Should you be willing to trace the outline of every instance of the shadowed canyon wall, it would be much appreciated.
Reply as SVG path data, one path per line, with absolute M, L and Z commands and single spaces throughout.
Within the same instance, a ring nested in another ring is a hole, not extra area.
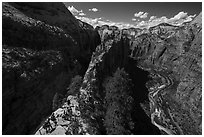
M 132 85 L 130 89 L 126 87 L 131 93 L 127 96 L 132 107 L 128 112 L 130 112 L 131 122 L 127 125 L 130 132 L 125 133 L 133 134 L 202 134 L 202 88 L 201 84 L 202 64 L 202 52 L 201 48 L 202 44 L 202 12 L 191 22 L 181 26 L 174 26 L 164 23 L 144 30 L 136 28 L 132 28 L 120 30 L 115 26 L 109 26 L 105 25 L 94 29 L 90 25 L 78 20 L 60 3 L 3 3 L 3 87 L 3 134 L 68 134 L 107 134 L 107 118 L 107 114 L 112 114 L 111 118 L 114 118 L 115 111 L 109 111 L 106 104 L 107 92 L 107 86 L 111 80 L 113 80 L 118 70 L 124 71 L 130 80 L 128 84 Z M 52 110 L 53 97 L 57 94 L 63 95 L 64 99 L 62 103 L 56 110 Z M 116 125 L 117 129 L 123 127 Z M 117 97 L 123 97 L 123 93 Z M 116 104 L 113 108 L 118 109 Z M 80 77 L 75 75 L 81 75 L 83 79 Z M 114 125 L 114 123 L 108 123 Z
M 3 91 L 2 95 L 3 101 L 3 123 L 2 121 L 3 129 L 3 134 L 32 134 L 36 128 L 52 111 L 52 102 L 53 98 L 56 93 L 65 94 L 67 85 L 69 85 L 71 78 L 77 74 L 83 75 L 87 68 L 93 51 L 98 44 L 100 44 L 100 38 L 97 32 L 93 28 L 93 27 L 83 22 L 76 20 L 74 16 L 67 10 L 63 3 L 2 3 L 3 17 L 2 26 L 3 42 L 2 55 L 3 65 L 2 69 L 3 73 Z

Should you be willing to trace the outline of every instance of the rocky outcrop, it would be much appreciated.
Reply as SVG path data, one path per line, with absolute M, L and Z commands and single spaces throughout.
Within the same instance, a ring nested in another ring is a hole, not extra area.
M 107 108 L 104 102 L 105 98 L 105 86 L 109 79 L 118 68 L 123 68 L 128 73 L 133 85 L 133 91 L 129 96 L 133 99 L 131 105 L 133 109 L 130 110 L 131 128 L 131 134 L 202 134 L 202 88 L 201 84 L 202 64 L 202 54 L 201 50 L 202 42 L 202 28 L 201 13 L 191 22 L 179 26 L 175 26 L 164 23 L 144 30 L 136 28 L 132 28 L 120 30 L 115 26 L 106 26 L 98 27 L 94 30 L 90 25 L 74 18 L 62 3 L 3 3 L 3 48 L 2 53 L 3 67 L 3 84 L 2 88 L 3 104 L 3 134 L 62 134 L 74 135 L 77 134 L 107 134 L 105 120 Z M 64 101 L 60 107 L 56 110 L 51 107 L 58 94 L 64 95 Z M 83 80 L 78 77 L 69 86 L 71 79 L 76 75 L 84 75 Z
M 147 82 L 147 85 L 149 90 L 150 110 L 149 109 L 152 122 L 161 130 L 168 134 L 202 134 L 202 98 L 202 87 L 201 83 L 202 79 L 201 76 L 202 72 L 201 57 L 202 56 L 201 49 L 202 44 L 201 39 L 202 34 L 201 19 L 200 14 L 197 18 L 188 25 L 181 27 L 176 27 L 167 25 L 157 26 L 151 29 L 150 28 L 150 33 L 143 34 L 137 37 L 132 41 L 131 46 L 131 57 L 138 61 L 138 67 L 139 67 L 149 72 L 152 79 L 151 81 Z
M 36 134 L 65 134 L 107 134 L 104 124 L 104 120 L 106 109 L 104 106 L 104 95 L 105 97 L 104 85 L 106 82 L 106 78 L 110 77 L 115 72 L 117 68 L 126 68 L 128 72 L 133 67 L 130 58 L 128 57 L 129 51 L 129 46 L 128 48 L 129 41 L 127 35 L 122 35 L 122 31 L 116 29 L 112 30 L 109 29 L 108 31 L 106 27 L 104 28 L 99 28 L 99 34 L 104 38 L 102 44 L 98 46 L 93 54 L 87 71 L 84 77 L 83 82 L 80 89 L 78 90 L 78 94 L 74 95 L 69 95 L 66 100 L 65 104 L 53 113 L 39 129 Z M 151 124 L 151 120 L 146 116 L 144 112 L 139 105 L 139 101 L 135 101 L 134 110 L 135 110 L 132 114 L 134 122 L 133 134 L 159 134 L 158 129 Z M 135 93 L 136 99 L 140 98 L 137 93 Z M 137 74 L 141 73 L 141 71 L 138 71 Z M 114 33 L 118 31 L 120 33 Z M 78 126 L 72 126 L 76 124 Z
M 121 51 L 124 49 L 117 49 L 118 45 L 114 44 L 114 40 L 109 40 L 104 43 L 98 46 L 92 56 L 88 69 L 85 74 L 81 87 L 78 94 L 74 95 L 69 95 L 66 100 L 63 106 L 54 112 L 52 114 L 46 121 L 39 129 L 36 134 L 74 134 L 105 134 L 103 123 L 103 112 L 104 114 L 103 106 L 103 102 L 104 94 L 102 88 L 102 84 L 106 76 L 111 74 L 115 70 L 116 70 L 118 66 L 123 65 L 123 60 L 121 57 L 118 61 L 118 56 L 122 55 Z M 111 54 L 112 56 L 115 52 L 119 51 L 118 55 L 111 59 Z M 127 43 L 121 44 L 120 42 L 121 48 L 125 48 L 124 47 Z M 114 66 L 111 64 L 118 64 Z
M 109 78 L 117 68 L 124 68 L 130 75 L 130 77 L 134 83 L 134 93 L 132 96 L 134 99 L 134 111 L 132 116 L 133 122 L 133 127 L 132 134 L 202 134 L 202 107 L 201 65 L 201 47 L 202 43 L 201 38 L 202 29 L 201 24 L 201 14 L 190 23 L 180 26 L 174 26 L 167 24 L 163 24 L 153 27 L 148 30 L 142 30 L 133 28 L 120 30 L 114 26 L 111 27 L 106 25 L 101 27 L 96 27 L 102 42 L 96 49 L 93 55 L 87 71 L 85 75 L 80 89 L 78 89 L 78 94 L 68 96 L 64 105 L 53 113 L 43 125 L 35 134 L 107 134 L 104 125 L 104 120 L 106 108 L 104 108 L 104 85 L 108 76 Z
M 40 124 L 52 111 L 52 102 L 53 98 L 56 93 L 63 95 L 66 93 L 66 89 L 70 82 L 71 78 L 77 74 L 83 75 L 86 70 L 93 51 L 98 44 L 100 44 L 100 38 L 97 32 L 88 24 L 77 20 L 66 8 L 63 3 L 2 3 L 2 13 L 3 11 L 2 20 L 2 44 L 3 42 L 2 51 L 2 68 L 3 74 L 2 81 L 2 95 L 3 99 L 2 110 L 2 128 L 3 134 L 32 134 Z

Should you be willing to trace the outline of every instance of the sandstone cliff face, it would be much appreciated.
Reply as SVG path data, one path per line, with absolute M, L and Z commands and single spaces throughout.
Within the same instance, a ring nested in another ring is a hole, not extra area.
M 106 112 L 106 108 L 104 104 L 105 92 L 104 85 L 106 85 L 108 78 L 119 68 L 123 68 L 129 75 L 133 83 L 133 88 L 134 92 L 131 96 L 134 100 L 131 115 L 132 122 L 131 129 L 131 134 L 202 134 L 202 88 L 201 84 L 202 64 L 202 52 L 201 48 L 202 44 L 202 12 L 191 22 L 180 27 L 167 24 L 161 24 L 146 30 L 136 28 L 132 28 L 120 30 L 115 26 L 107 26 L 97 27 L 95 31 L 92 26 L 77 19 L 69 12 L 63 4 L 59 3 L 3 3 L 3 32 L 2 65 L 3 73 L 3 83 L 2 87 L 3 109 L 2 121 L 3 129 L 3 134 L 60 134 L 107 134 L 104 122 Z M 65 95 L 65 100 L 61 106 L 56 110 L 52 110 L 53 99 L 56 94 Z M 82 82 L 77 82 L 77 87 L 71 90 L 69 85 L 72 78 L 76 75 L 84 75 Z
M 131 78 L 135 85 L 133 99 L 134 97 L 135 111 L 133 117 L 133 127 L 132 134 L 202 134 L 202 101 L 201 76 L 202 72 L 201 67 L 201 52 L 202 40 L 201 36 L 202 32 L 201 13 L 195 20 L 188 24 L 179 27 L 167 24 L 163 24 L 150 28 L 149 30 L 131 29 L 118 30 L 115 26 L 110 27 L 106 25 L 101 27 L 96 28 L 101 38 L 102 43 L 98 46 L 93 54 L 89 65 L 80 88 L 77 94 L 68 96 L 64 105 L 53 113 L 39 129 L 35 134 L 107 134 L 103 123 L 106 109 L 103 105 L 104 95 L 104 89 L 103 85 L 108 77 L 118 68 L 124 68 L 129 73 Z
M 85 23 L 78 21 L 66 8 L 62 3 L 2 3 L 2 10 L 3 14 L 2 19 L 2 32 L 3 36 L 2 38 L 3 42 L 2 53 L 2 67 L 3 75 L 2 79 L 3 83 L 2 87 L 3 109 L 2 121 L 3 129 L 2 128 L 3 134 L 32 134 L 40 124 L 52 111 L 52 102 L 53 96 L 57 93 L 64 95 L 66 93 L 66 89 L 70 82 L 70 79 L 77 74 L 82 74 L 86 71 L 92 52 L 100 42 L 99 34 L 93 29 L 93 27 Z
M 129 57 L 129 40 L 126 35 L 122 35 L 122 31 L 116 29 L 112 30 L 105 27 L 99 29 L 100 36 L 104 38 L 101 45 L 97 46 L 96 50 L 93 54 L 90 63 L 83 80 L 81 87 L 76 95 L 70 95 L 68 96 L 64 105 L 54 112 L 52 114 L 39 129 L 35 134 L 73 134 L 107 134 L 105 128 L 104 123 L 104 119 L 106 111 L 106 108 L 104 108 L 104 95 L 105 97 L 104 85 L 106 82 L 106 78 L 110 77 L 115 72 L 117 68 L 125 68 L 128 72 L 132 71 L 135 67 L 131 64 L 133 60 Z M 135 99 L 134 112 L 132 112 L 134 123 L 133 130 L 133 134 L 159 134 L 159 130 L 151 124 L 151 120 L 146 115 L 139 105 L 140 102 L 142 97 L 137 95 L 142 94 L 142 90 L 135 94 Z M 137 73 L 133 76 L 131 78 L 140 73 L 142 71 L 135 72 Z M 138 82 L 136 87 L 139 86 Z M 141 79 L 136 81 L 142 81 Z
M 202 44 L 201 39 L 202 34 L 201 19 L 200 14 L 197 18 L 188 25 L 181 27 L 168 26 L 167 28 L 163 26 L 162 27 L 158 26 L 154 29 L 150 29 L 150 33 L 144 34 L 136 38 L 133 42 L 131 47 L 132 51 L 131 57 L 138 61 L 138 66 L 145 70 L 147 70 L 152 78 L 152 80 L 147 83 L 149 90 L 150 110 L 152 122 L 153 123 L 162 130 L 169 134 L 202 134 L 202 98 L 202 90 L 201 79 L 202 69 L 201 65 L 202 61 L 202 50 L 201 48 Z
M 69 95 L 67 98 L 65 103 L 59 109 L 52 113 L 52 114 L 39 129 L 36 133 L 37 135 L 41 134 L 45 135 L 46 134 L 65 134 L 69 135 L 78 134 L 106 134 L 103 127 L 104 111 L 103 104 L 104 92 L 102 88 L 102 84 L 106 76 L 110 75 L 120 66 L 122 67 L 126 61 L 127 57 L 122 55 L 125 54 L 121 51 L 125 51 L 129 48 L 125 45 L 129 44 L 125 41 L 115 41 L 111 39 L 98 46 L 93 54 L 88 68 L 86 72 L 82 83 L 78 93 L 75 95 Z M 113 58 L 114 53 L 116 55 Z M 119 46 L 123 49 L 118 48 Z M 118 65 L 111 65 L 116 64 Z

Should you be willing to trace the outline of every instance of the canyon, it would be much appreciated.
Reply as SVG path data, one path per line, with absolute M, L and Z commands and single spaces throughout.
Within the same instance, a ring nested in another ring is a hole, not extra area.
M 64 5 L 63 3 L 2 3 L 3 8 L 2 27 L 2 105 L 2 127 L 3 134 L 19 134 L 56 135 L 61 134 L 74 135 L 97 134 L 104 135 L 108 134 L 106 121 L 108 113 L 110 118 L 114 117 L 106 103 L 107 95 L 107 90 L 111 80 L 114 84 L 109 87 L 115 87 L 116 99 L 127 96 L 117 90 L 117 78 L 120 79 L 116 74 L 123 76 L 123 70 L 130 80 L 124 86 L 124 91 L 131 90 L 127 97 L 127 104 L 123 98 L 121 105 L 129 106 L 131 103 L 131 110 L 123 110 L 128 112 L 129 116 L 122 116 L 129 120 L 129 126 L 123 126 L 129 130 L 123 134 L 158 135 L 158 134 L 187 135 L 198 135 L 202 134 L 202 19 L 202 12 L 193 21 L 179 26 L 175 26 L 165 23 L 146 29 L 132 28 L 120 29 L 116 26 L 111 26 L 105 25 L 94 28 L 90 25 L 75 18 Z M 111 119 L 108 122 L 113 125 L 115 121 Z M 122 127 L 115 124 L 115 130 Z M 57 104 L 53 109 L 53 103 Z M 113 79 L 116 79 L 115 86 Z M 119 105 L 116 103 L 114 108 Z M 122 111 L 118 114 L 122 115 Z

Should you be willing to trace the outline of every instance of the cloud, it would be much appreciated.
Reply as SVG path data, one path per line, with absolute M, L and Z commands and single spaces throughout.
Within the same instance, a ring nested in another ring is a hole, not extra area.
M 168 20 L 169 23 L 173 23 L 182 24 L 184 22 L 188 22 L 192 20 L 196 15 L 189 15 L 188 17 L 188 14 L 182 11 L 183 12 L 180 12 L 176 15 Z
M 182 11 L 180 12 L 173 17 L 172 18 L 168 18 L 165 16 L 160 17 L 158 18 L 155 16 L 151 16 L 149 20 L 148 21 L 144 21 L 138 22 L 136 26 L 139 27 L 143 27 L 147 28 L 155 26 L 162 23 L 167 23 L 172 25 L 176 25 L 176 26 L 180 25 L 185 22 L 189 22 L 189 21 L 193 20 L 193 18 L 197 15 L 189 15 L 186 13 Z
M 189 21 L 193 20 L 193 19 L 196 15 L 197 14 L 193 15 L 189 15 L 188 17 L 188 14 L 182 11 L 180 12 L 173 17 L 168 20 L 168 23 L 176 25 L 180 25 L 185 22 L 189 22 Z
M 108 20 L 106 20 L 106 19 L 102 17 L 98 18 L 91 18 L 78 16 L 74 16 L 78 19 L 80 19 L 80 20 L 85 22 L 93 26 L 93 27 L 105 25 L 114 26 L 116 26 L 121 29 L 123 28 L 127 28 L 134 27 L 134 25 L 127 23 L 119 22 L 115 22 Z
M 78 11 L 80 10 L 78 10 L 73 6 L 68 6 L 68 9 L 74 16 L 78 15 L 83 16 L 87 15 L 85 13 L 84 14 L 82 10 Z
M 143 28 L 147 28 L 148 26 L 148 22 L 146 21 L 140 21 L 142 22 L 138 22 L 136 26 L 136 27 Z
M 136 17 L 140 17 L 144 12 L 137 12 L 139 13 L 135 13 L 134 16 Z
M 91 18 L 85 17 L 75 16 L 76 18 L 81 20 L 82 21 L 87 23 L 95 27 L 99 22 L 98 21 L 102 19 L 100 18 Z
M 93 9 L 89 9 L 89 11 L 97 12 L 99 10 L 96 8 L 91 8 Z
M 132 21 L 137 21 L 137 19 L 133 18 L 132 17 Z
M 192 15 L 189 15 L 184 22 L 188 22 L 193 20 L 194 17 L 195 19 L 196 15 L 196 14 Z
M 79 11 L 77 15 L 75 15 L 76 18 L 93 26 L 93 27 L 105 25 L 114 26 L 116 26 L 121 29 L 124 28 L 128 28 L 132 27 L 139 28 L 147 28 L 155 26 L 162 23 L 167 23 L 173 25 L 181 25 L 182 23 L 191 21 L 197 15 L 188 15 L 187 13 L 183 12 L 182 11 L 170 18 L 168 18 L 165 16 L 160 17 L 152 16 L 148 19 L 150 20 L 143 21 L 145 20 L 140 21 L 139 22 L 140 18 L 143 14 L 143 16 L 147 16 L 148 12 L 146 15 L 144 12 L 137 13 L 135 17 L 138 16 L 139 18 L 139 19 L 135 18 L 132 18 L 132 21 L 134 21 L 134 24 L 132 24 L 121 22 L 114 22 L 110 20 L 105 19 L 104 17 L 92 18 L 87 17 L 83 16 L 82 11 Z
M 139 17 L 142 18 L 144 18 L 142 19 L 147 18 L 148 14 L 147 12 L 145 13 Z
M 83 11 L 81 10 L 82 11 L 77 10 L 74 6 L 68 6 L 68 10 L 74 15 L 79 14 L 81 12 Z
M 172 18 L 177 20 L 181 19 L 186 18 L 188 16 L 187 13 L 186 13 L 182 11 L 183 12 L 180 12 Z
M 156 16 L 151 16 L 149 20 L 150 21 L 151 21 L 157 18 Z
M 82 12 L 83 13 L 79 13 L 80 16 L 85 16 L 86 14 Z
M 139 12 L 134 14 L 135 17 L 140 18 L 144 18 L 142 19 L 147 18 L 148 14 L 147 12 L 140 12 L 142 11 Z

